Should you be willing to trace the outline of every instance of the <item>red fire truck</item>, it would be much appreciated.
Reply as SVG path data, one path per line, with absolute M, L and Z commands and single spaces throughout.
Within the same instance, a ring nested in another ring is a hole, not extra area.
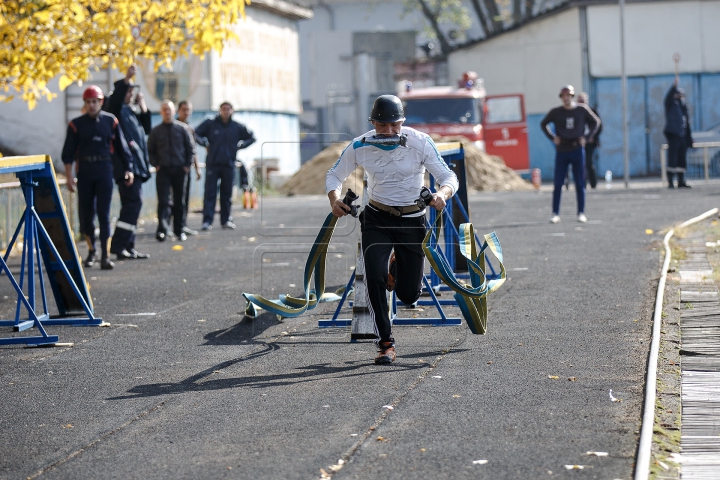
M 408 86 L 405 92 L 399 95 L 405 107 L 406 125 L 426 133 L 447 136 L 464 136 L 475 142 L 478 147 L 493 155 L 497 155 L 503 158 L 507 166 L 521 173 L 529 173 L 529 159 L 526 118 L 523 94 L 487 95 L 481 81 L 474 72 L 466 72 L 458 82 L 458 88 L 448 86 L 413 89 Z

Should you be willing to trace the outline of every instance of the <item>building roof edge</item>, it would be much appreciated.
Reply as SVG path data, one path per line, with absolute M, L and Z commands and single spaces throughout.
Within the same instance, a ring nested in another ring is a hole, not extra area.
M 312 18 L 314 14 L 312 9 L 299 5 L 299 4 L 284 0 L 252 0 L 248 7 L 266 11 L 293 20 L 304 20 Z

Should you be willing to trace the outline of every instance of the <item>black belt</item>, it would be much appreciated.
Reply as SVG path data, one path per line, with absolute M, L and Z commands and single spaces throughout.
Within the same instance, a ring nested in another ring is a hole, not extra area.
M 84 156 L 80 157 L 80 161 L 90 163 L 102 162 L 111 161 L 113 157 L 106 155 L 94 155 L 92 156 Z
M 562 139 L 561 137 L 560 144 L 562 146 L 571 146 L 569 147 L 575 146 L 579 146 L 580 144 L 579 138 L 577 139 Z
M 378 209 L 385 212 L 389 213 L 394 216 L 401 216 L 405 214 L 410 214 L 420 212 L 421 210 L 417 205 L 403 206 L 389 206 L 376 201 L 370 198 L 369 204 Z

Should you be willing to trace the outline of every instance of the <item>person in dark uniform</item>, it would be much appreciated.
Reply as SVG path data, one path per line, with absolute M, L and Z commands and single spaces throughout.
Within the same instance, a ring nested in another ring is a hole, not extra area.
M 597 185 L 597 175 L 594 160 L 594 155 L 597 149 L 600 145 L 599 138 L 603 128 L 602 121 L 593 139 L 588 138 L 585 148 L 586 186 L 589 182 L 591 188 L 595 189 Z M 594 114 L 599 118 L 600 118 L 596 107 L 590 107 L 589 102 L 588 104 L 589 97 L 585 91 L 579 94 L 577 104 L 584 104 L 589 107 Z
M 554 223 L 560 222 L 559 212 L 562 189 L 567 172 L 568 166 L 572 165 L 577 199 L 577 221 L 584 223 L 588 221 L 584 213 L 585 201 L 585 185 L 584 174 L 585 152 L 584 148 L 588 140 L 593 140 L 600 125 L 600 119 L 585 105 L 572 102 L 575 95 L 573 85 L 565 85 L 561 90 L 559 95 L 563 102 L 561 106 L 551 109 L 541 122 L 541 129 L 556 147 L 553 200 L 552 204 L 553 214 L 549 222 Z M 551 131 L 548 127 L 553 122 L 555 132 Z M 586 135 L 586 126 L 590 128 Z
M 692 148 L 693 142 L 684 90 L 678 87 L 678 77 L 666 95 L 664 100 L 666 123 L 663 131 L 668 143 L 667 162 L 667 168 L 668 188 L 675 188 L 672 177 L 677 173 L 678 183 L 678 188 L 691 188 L 685 181 L 685 173 L 687 169 L 687 162 L 686 155 L 688 148 Z
M 231 216 L 232 194 L 233 181 L 235 176 L 235 164 L 237 151 L 253 144 L 256 140 L 252 132 L 243 125 L 232 120 L 233 108 L 229 102 L 223 102 L 220 106 L 220 113 L 216 118 L 207 120 L 197 127 L 196 132 L 197 137 L 206 139 L 208 146 L 208 153 L 206 163 L 206 172 L 202 230 L 206 231 L 211 230 L 214 216 L 218 185 L 220 181 L 220 218 L 222 227 L 232 229 L 236 228 Z
M 178 103 L 177 120 L 187 125 L 191 132 L 192 137 L 196 144 L 198 145 L 207 146 L 198 139 L 193 128 L 189 123 L 193 110 L 193 106 L 189 101 L 183 100 Z M 187 227 L 187 217 L 189 209 L 190 199 L 191 179 L 192 173 L 188 172 L 185 190 L 185 212 L 184 210 L 183 232 L 187 235 L 198 235 L 197 231 Z M 197 153 L 193 156 L 193 168 L 194 166 L 197 181 L 201 180 L 202 177 L 198 160 Z
M 148 149 L 150 156 L 150 162 L 156 169 L 156 183 L 158 202 L 158 239 L 161 233 L 164 239 L 170 225 L 170 212 L 173 217 L 173 230 L 177 239 L 181 241 L 187 240 L 187 234 L 183 231 L 185 215 L 185 193 L 188 177 L 195 153 L 195 144 L 189 127 L 183 123 L 174 119 L 175 111 L 173 102 L 169 100 L 164 100 L 161 106 L 161 113 L 163 122 L 152 130 L 148 139 Z M 169 201 L 171 188 L 173 193 L 172 208 Z
M 129 68 L 125 77 L 114 84 L 114 90 L 108 100 L 108 111 L 117 117 L 120 125 L 133 157 L 133 173 L 136 180 L 128 186 L 124 181 L 124 172 L 116 158 L 114 173 L 120 196 L 121 204 L 120 214 L 115 226 L 115 230 L 110 247 L 110 252 L 116 254 L 118 260 L 133 259 L 147 259 L 149 255 L 135 251 L 135 239 L 136 225 L 142 206 L 142 184 L 151 177 L 146 137 L 151 128 L 151 113 L 147 108 L 142 93 L 132 85 L 132 77 L 137 73 L 134 65 Z
M 333 215 L 340 217 L 347 215 L 350 208 L 342 202 L 341 190 L 343 182 L 358 167 L 363 167 L 368 177 L 367 184 L 369 202 L 360 215 L 362 246 L 370 314 L 374 318 L 379 352 L 375 359 L 376 364 L 391 364 L 396 358 L 395 344 L 389 312 L 386 290 L 394 290 L 401 301 L 408 304 L 416 303 L 422 291 L 424 256 L 422 243 L 426 233 L 425 208 L 417 204 L 427 169 L 435 178 L 438 186 L 429 205 L 441 212 L 459 187 L 457 176 L 447 166 L 429 135 L 403 125 L 405 119 L 403 106 L 399 98 L 393 95 L 381 95 L 376 99 L 369 119 L 374 129 L 355 139 L 342 153 L 339 159 L 326 175 L 326 190 Z M 394 281 L 388 275 L 393 272 Z
M 113 154 L 116 154 L 122 166 L 124 185 L 129 186 L 134 183 L 133 158 L 128 148 L 116 117 L 101 110 L 104 99 L 103 92 L 99 87 L 91 85 L 84 91 L 83 96 L 85 114 L 72 120 L 69 124 L 62 154 L 69 192 L 74 192 L 77 183 L 80 228 L 85 237 L 89 251 L 84 265 L 91 268 L 97 260 L 97 255 L 94 218 L 97 211 L 100 232 L 101 268 L 105 270 L 113 269 L 114 265 L 108 257 L 108 240 L 110 236 L 110 207 L 113 190 Z M 73 163 L 76 163 L 76 177 L 73 173 Z

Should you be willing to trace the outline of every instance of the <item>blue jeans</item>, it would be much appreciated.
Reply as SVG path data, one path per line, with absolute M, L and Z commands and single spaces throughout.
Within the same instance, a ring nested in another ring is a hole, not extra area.
M 232 190 L 235 173 L 235 169 L 234 165 L 224 165 L 222 166 L 211 166 L 206 168 L 203 217 L 203 223 L 212 224 L 215 212 L 215 206 L 217 201 L 218 189 L 218 180 L 220 184 L 220 216 L 221 224 L 225 225 L 228 221 L 232 220 L 231 212 L 232 200 Z
M 578 214 L 584 213 L 585 199 L 585 188 L 584 173 L 585 153 L 584 148 L 579 148 L 568 152 L 556 152 L 554 179 L 553 204 L 552 203 L 553 214 L 558 215 L 560 210 L 560 202 L 562 190 L 567 173 L 568 166 L 572 165 L 577 200 Z

